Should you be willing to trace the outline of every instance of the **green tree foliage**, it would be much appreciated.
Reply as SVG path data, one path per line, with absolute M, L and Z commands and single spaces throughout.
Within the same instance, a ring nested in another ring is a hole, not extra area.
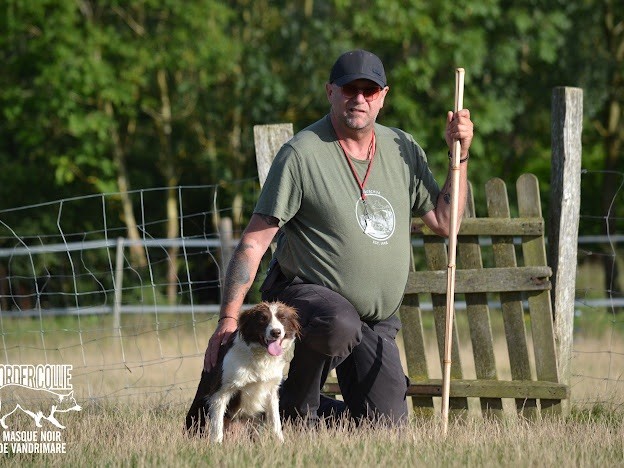
M 111 191 L 158 185 L 228 181 L 255 175 L 252 130 L 254 124 L 291 120 L 300 129 L 327 111 L 324 86 L 331 63 L 340 52 L 353 47 L 367 47 L 380 55 L 387 65 L 391 91 L 382 119 L 385 124 L 399 126 L 413 133 L 430 153 L 435 171 L 443 173 L 445 163 L 443 138 L 444 114 L 453 104 L 453 68 L 463 65 L 467 70 L 465 105 L 473 110 L 477 127 L 473 166 L 501 167 L 505 178 L 527 168 L 547 175 L 549 92 L 556 83 L 549 79 L 572 23 L 559 3 L 541 7 L 531 0 L 437 3 L 418 1 L 379 0 L 371 3 L 354 0 L 279 2 L 256 0 L 165 2 L 136 1 L 124 2 L 59 1 L 23 2 L 7 0 L 7 35 L 1 39 L 6 66 L 2 103 L 7 137 L 3 153 L 21 161 L 37 158 L 47 175 L 55 174 L 55 180 L 46 185 L 53 195 L 68 186 L 74 191 Z
M 584 111 L 585 119 L 583 143 L 583 167 L 589 170 L 582 176 L 582 192 L 594 196 L 583 196 L 580 231 L 586 234 L 598 234 L 611 235 L 624 232 L 624 182 L 623 177 L 624 121 L 624 10 L 620 2 L 612 0 L 595 1 L 585 0 L 566 5 L 567 14 L 575 18 L 575 26 L 566 37 L 566 47 L 561 51 L 559 75 L 561 81 L 569 80 L 584 90 Z M 614 245 L 601 244 L 597 249 L 604 248 L 604 255 L 593 258 L 602 260 L 604 268 L 604 289 L 615 295 L 621 295 L 618 264 L 614 255 Z
M 358 46 L 376 52 L 385 62 L 391 90 L 380 122 L 408 130 L 422 144 L 439 179 L 445 177 L 447 160 L 443 135 L 445 112 L 453 107 L 454 68 L 461 66 L 467 70 L 464 105 L 472 110 L 476 128 L 470 176 L 477 187 L 494 175 L 513 181 L 521 172 L 536 172 L 547 196 L 550 167 L 550 97 L 553 86 L 581 86 L 585 94 L 584 166 L 594 169 L 619 170 L 624 133 L 623 102 L 624 11 L 615 0 L 584 0 L 540 2 L 535 0 L 497 0 L 441 2 L 418 0 L 185 0 L 102 0 L 5 0 L 0 11 L 0 57 L 4 67 L 0 79 L 0 159 L 2 163 L 0 208 L 90 193 L 120 192 L 118 205 L 112 208 L 132 236 L 133 205 L 123 194 L 133 188 L 219 183 L 221 206 L 234 206 L 235 227 L 242 227 L 255 199 L 253 125 L 291 121 L 298 131 L 328 111 L 324 87 L 332 63 L 341 52 Z M 167 199 L 152 201 L 149 208 L 169 218 L 162 235 L 177 236 L 175 193 L 172 189 Z M 618 186 L 607 175 L 592 182 L 591 190 L 607 187 L 600 211 Z M 56 220 L 44 216 L 35 220 L 10 220 L 28 226 L 31 232 L 42 232 Z M 98 212 L 72 213 L 78 230 L 98 221 Z M 197 197 L 197 207 L 208 207 L 207 197 Z M 249 177 L 250 185 L 231 183 Z M 477 193 L 477 209 L 484 209 L 482 201 Z
M 177 166 L 184 167 L 184 159 L 204 156 L 210 145 L 196 123 L 204 121 L 211 101 L 217 98 L 211 91 L 217 83 L 228 80 L 231 75 L 231 62 L 238 52 L 227 36 L 231 12 L 219 2 L 207 0 L 188 2 L 99 2 L 64 0 L 29 2 L 7 0 L 6 5 L 6 33 L 0 41 L 6 71 L 3 75 L 2 109 L 4 116 L 2 154 L 22 163 L 29 160 L 36 161 L 48 175 L 45 186 L 49 191 L 40 201 L 53 198 L 63 193 L 62 187 L 71 186 L 74 193 L 109 192 L 131 188 L 130 179 L 136 187 L 164 185 L 179 178 Z M 119 185 L 119 177 L 125 164 L 130 169 L 125 187 Z M 3 206 L 10 204 L 10 197 L 3 197 Z
M 558 78 L 563 82 L 569 82 L 584 89 L 584 109 L 585 119 L 583 146 L 583 164 L 585 168 L 604 171 L 600 176 L 584 181 L 584 189 L 601 196 L 588 198 L 589 203 L 584 207 L 587 214 L 606 216 L 609 212 L 612 219 L 610 233 L 616 232 L 617 218 L 624 218 L 624 206 L 622 202 L 621 175 L 614 173 L 623 169 L 624 131 L 624 10 L 619 2 L 611 0 L 598 2 L 586 0 L 567 5 L 567 13 L 576 19 L 574 29 L 566 36 L 566 47 L 561 50 Z M 620 224 L 617 232 L 622 232 L 624 225 Z
M 564 44 L 563 34 L 572 24 L 556 4 L 545 6 L 538 2 L 521 0 L 512 2 L 482 1 L 435 2 L 379 0 L 368 10 L 357 9 L 357 2 L 340 2 L 346 12 L 357 10 L 353 17 L 353 44 L 363 42 L 381 54 L 388 65 L 391 90 L 386 111 L 386 122 L 404 128 L 413 133 L 429 153 L 432 166 L 442 178 L 446 173 L 446 150 L 443 138 L 445 112 L 452 109 L 454 100 L 454 68 L 466 68 L 465 106 L 471 109 L 476 126 L 471 175 L 476 187 L 494 175 L 508 179 L 529 168 L 548 179 L 549 157 L 548 148 L 542 145 L 540 138 L 548 132 L 549 92 L 556 83 L 543 79 L 541 73 L 556 62 L 557 52 Z M 535 118 L 547 123 L 540 129 L 535 123 Z M 536 80 L 540 81 L 541 88 L 533 86 Z M 478 196 L 477 207 L 483 206 Z M 490 168 L 499 168 L 495 175 Z

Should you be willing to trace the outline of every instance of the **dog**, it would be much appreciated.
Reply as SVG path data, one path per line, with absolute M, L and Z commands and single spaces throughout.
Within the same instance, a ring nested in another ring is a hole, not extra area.
M 220 349 L 216 366 L 208 372 L 202 371 L 201 378 L 195 397 L 186 417 L 186 429 L 188 434 L 204 434 L 207 419 L 209 419 L 210 440 L 218 444 L 223 441 L 225 425 L 235 419 L 248 418 L 252 419 L 264 415 L 265 423 L 270 426 L 279 440 L 283 442 L 283 437 L 279 412 L 279 402 L 278 391 L 287 362 L 286 355 L 300 333 L 300 327 L 296 310 L 280 302 L 263 302 L 241 313 L 238 320 L 238 328 Z

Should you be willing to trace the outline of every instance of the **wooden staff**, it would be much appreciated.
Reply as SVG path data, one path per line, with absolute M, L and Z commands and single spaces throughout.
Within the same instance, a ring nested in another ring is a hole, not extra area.
M 443 425 L 443 433 L 446 437 L 448 427 L 450 382 L 452 343 L 452 336 L 454 313 L 454 299 L 456 260 L 456 252 L 458 217 L 461 145 L 459 140 L 455 140 L 452 150 L 451 167 L 451 210 L 449 244 L 449 260 L 447 276 L 447 297 L 445 327 L 445 336 L 443 366 L 442 411 Z M 455 100 L 454 111 L 457 112 L 463 108 L 464 76 L 465 72 L 463 68 L 457 68 L 455 75 Z

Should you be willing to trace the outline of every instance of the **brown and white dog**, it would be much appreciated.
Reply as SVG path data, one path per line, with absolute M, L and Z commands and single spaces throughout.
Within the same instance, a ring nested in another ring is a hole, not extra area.
M 192 434 L 203 434 L 208 417 L 210 429 L 210 440 L 219 443 L 223 440 L 224 424 L 236 418 L 254 418 L 264 413 L 265 420 L 279 439 L 283 440 L 279 410 L 278 389 L 283 377 L 283 372 L 287 361 L 285 355 L 301 331 L 295 309 L 278 302 L 269 303 L 264 302 L 242 312 L 239 317 L 237 331 L 231 335 L 227 343 L 220 348 L 216 366 L 208 372 L 203 371 L 196 395 L 186 417 L 186 430 Z

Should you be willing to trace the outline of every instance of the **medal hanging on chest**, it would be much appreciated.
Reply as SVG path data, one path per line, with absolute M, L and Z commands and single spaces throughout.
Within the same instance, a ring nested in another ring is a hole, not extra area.
M 363 207 L 364 227 L 364 231 L 365 233 L 371 219 L 366 202 L 365 186 L 371 171 L 375 154 L 375 134 L 373 130 L 370 144 L 369 145 L 367 153 L 368 166 L 363 180 L 361 180 L 351 159 L 348 155 L 346 150 L 342 142 L 338 140 L 339 144 L 343 151 L 346 160 L 350 168 L 356 182 L 360 190 L 360 198 Z

